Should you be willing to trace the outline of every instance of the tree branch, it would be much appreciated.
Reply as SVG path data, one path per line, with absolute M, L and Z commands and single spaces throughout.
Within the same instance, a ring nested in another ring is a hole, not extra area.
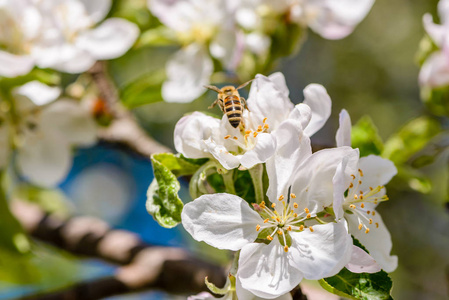
M 120 103 L 118 92 L 107 73 L 105 63 L 99 61 L 88 71 L 96 85 L 99 91 L 100 96 L 105 100 L 114 118 L 113 122 L 107 127 L 100 129 L 98 135 L 100 139 L 109 143 L 118 144 L 123 145 L 128 148 L 144 157 L 150 157 L 153 153 L 172 152 L 169 148 L 159 143 L 150 137 L 140 126 L 132 114 L 125 108 Z
M 34 295 L 23 299 L 99 299 L 114 295 L 149 289 L 159 289 L 172 293 L 194 294 L 208 290 L 203 280 L 206 276 L 218 286 L 223 286 L 226 278 L 223 268 L 193 257 L 183 249 L 177 248 L 153 246 L 143 242 L 133 233 L 122 230 L 111 230 L 104 221 L 91 217 L 75 217 L 64 221 L 42 211 L 37 205 L 17 200 L 12 203 L 12 211 L 23 226 L 32 236 L 75 254 L 96 257 L 111 262 L 123 265 L 117 269 L 116 273 L 111 277 L 88 282 L 83 282 L 60 291 L 42 295 Z

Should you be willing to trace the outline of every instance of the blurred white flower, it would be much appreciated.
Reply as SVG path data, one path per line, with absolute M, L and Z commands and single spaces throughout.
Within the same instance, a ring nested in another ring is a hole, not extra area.
M 433 21 L 432 15 L 428 13 L 423 16 L 423 21 L 424 27 L 427 33 L 439 49 L 430 55 L 422 65 L 419 76 L 419 82 L 421 86 L 435 88 L 449 85 L 449 8 L 449 0 L 441 0 L 438 4 L 438 12 L 442 25 L 436 24 Z
M 38 82 L 30 82 L 13 90 L 12 98 L 8 100 L 2 99 L 2 122 L 0 126 L 0 139 L 2 146 L 0 157 L 3 161 L 3 167 L 11 158 L 12 150 L 17 150 L 16 161 L 19 170 L 24 177 L 35 184 L 48 187 L 54 186 L 64 179 L 71 167 L 71 147 L 75 145 L 80 146 L 92 145 L 96 140 L 96 126 L 89 113 L 81 108 L 76 101 L 68 99 L 61 99 L 52 103 L 48 103 L 59 97 L 59 91 Z M 43 99 L 38 98 L 41 94 Z
M 164 25 L 173 30 L 182 47 L 171 59 L 166 66 L 167 79 L 162 86 L 162 96 L 166 102 L 191 102 L 205 92 L 204 85 L 208 84 L 213 71 L 213 62 L 211 56 L 221 61 L 226 69 L 231 69 L 235 68 L 239 59 L 242 45 L 244 41 L 235 30 L 234 23 L 234 6 L 232 1 L 220 0 L 176 0 L 172 1 L 162 0 L 148 0 L 148 6 L 150 10 Z
M 42 68 L 50 68 L 69 73 L 80 73 L 89 69 L 97 60 L 110 59 L 123 55 L 134 43 L 137 38 L 139 31 L 136 25 L 123 19 L 117 18 L 109 18 L 96 27 L 94 26 L 107 15 L 111 5 L 111 0 L 88 1 L 84 0 L 49 0 L 45 1 L 3 0 L 0 4 L 0 43 L 3 47 L 0 51 L 0 75 L 10 77 L 26 74 L 36 65 Z

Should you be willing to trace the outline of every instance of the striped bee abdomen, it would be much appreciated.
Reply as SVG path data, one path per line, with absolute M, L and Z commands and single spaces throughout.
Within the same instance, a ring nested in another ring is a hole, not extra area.
M 242 110 L 243 108 L 241 102 L 240 97 L 239 97 L 235 95 L 230 95 L 232 96 L 227 96 L 224 100 L 223 111 L 227 116 L 228 120 L 232 127 L 237 128 L 241 122 L 242 120 Z

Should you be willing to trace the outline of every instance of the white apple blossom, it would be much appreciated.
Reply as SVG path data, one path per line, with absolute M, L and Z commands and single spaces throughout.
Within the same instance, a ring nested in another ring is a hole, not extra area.
M 375 260 L 385 271 L 390 272 L 394 271 L 397 266 L 397 256 L 390 255 L 392 243 L 390 234 L 376 208 L 379 203 L 388 199 L 384 185 L 388 183 L 397 173 L 397 169 L 391 161 L 374 155 L 370 155 L 356 160 L 351 161 L 344 159 L 337 169 L 334 179 L 334 199 L 333 208 L 337 219 L 345 218 L 349 225 L 349 232 L 363 244 Z M 337 133 L 337 146 L 341 147 L 350 146 L 351 122 L 348 114 L 344 109 L 340 114 L 340 127 Z
M 148 6 L 151 12 L 166 26 L 172 30 L 182 47 L 169 61 L 166 66 L 167 79 L 162 85 L 162 96 L 166 102 L 191 102 L 205 92 L 203 85 L 208 84 L 213 71 L 213 62 L 211 56 L 221 61 L 225 68 L 231 70 L 235 69 L 241 57 L 243 41 L 240 33 L 234 29 L 234 14 L 235 6 L 233 1 L 219 0 L 176 0 L 172 1 L 160 0 L 148 0 Z
M 8 100 L 2 99 L 2 122 L 0 126 L 0 140 L 2 144 L 1 155 L 4 167 L 11 158 L 12 151 L 16 150 L 17 154 L 15 158 L 18 169 L 23 177 L 35 184 L 48 187 L 54 186 L 64 179 L 71 167 L 71 147 L 75 145 L 80 146 L 92 145 L 96 140 L 96 126 L 89 113 L 81 108 L 76 101 L 68 99 L 60 99 L 52 103 L 59 95 L 59 89 L 46 86 L 38 82 L 30 82 L 13 90 L 12 98 Z
M 449 85 L 449 8 L 449 0 L 440 0 L 438 4 L 438 11 L 442 25 L 435 24 L 431 14 L 425 14 L 423 17 L 423 21 L 424 27 L 427 33 L 439 49 L 431 54 L 424 63 L 420 71 L 419 78 L 420 85 L 428 87 L 435 88 Z
M 239 24 L 246 29 L 255 30 L 263 30 L 265 18 L 270 15 L 278 15 L 287 16 L 288 21 L 293 22 L 305 27 L 309 27 L 318 34 L 327 39 L 340 39 L 345 37 L 351 33 L 354 29 L 366 16 L 374 3 L 374 0 L 342 0 L 338 1 L 330 0 L 283 0 L 279 1 L 261 0 L 244 0 L 238 10 L 236 18 Z
M 322 85 L 312 84 L 304 89 L 305 101 L 295 106 L 288 97 L 289 93 L 284 76 L 280 73 L 274 73 L 268 77 L 258 74 L 252 84 L 247 102 L 249 111 L 244 109 L 242 118 L 245 125 L 244 130 L 232 127 L 225 115 L 221 120 L 196 112 L 181 119 L 175 127 L 174 140 L 176 150 L 189 158 L 215 158 L 225 168 L 229 170 L 241 165 L 246 168 L 250 168 L 257 164 L 266 162 L 274 153 L 276 146 L 276 139 L 273 134 L 280 125 L 287 120 L 292 120 L 302 128 L 307 136 L 311 136 L 323 126 L 331 113 L 331 99 Z
M 237 276 L 243 288 L 260 297 L 271 299 L 291 291 L 303 278 L 316 279 L 336 275 L 352 258 L 352 241 L 344 222 L 319 224 L 313 220 L 317 213 L 322 211 L 324 207 L 316 205 L 321 199 L 333 199 L 333 188 L 332 179 L 338 166 L 345 156 L 353 160 L 358 156 L 358 151 L 347 147 L 324 150 L 311 154 L 310 142 L 297 122 L 290 120 L 280 125 L 277 133 L 280 138 L 296 137 L 288 140 L 278 152 L 292 152 L 296 153 L 290 159 L 290 164 L 296 165 L 280 175 L 267 168 L 270 185 L 280 182 L 289 182 L 284 186 L 284 192 L 275 198 L 269 195 L 272 205 L 267 205 L 263 202 L 250 207 L 246 201 L 237 196 L 228 194 L 217 194 L 203 195 L 185 206 L 181 216 L 184 228 L 198 241 L 203 241 L 220 249 L 241 250 Z M 298 153 L 294 151 L 299 148 L 303 148 Z
M 97 60 L 110 59 L 123 55 L 134 43 L 137 38 L 139 31 L 136 25 L 123 19 L 117 18 L 109 18 L 96 27 L 97 23 L 104 19 L 110 9 L 111 1 L 107 0 L 90 1 L 84 0 L 49 0 L 45 1 L 23 0 L 2 0 L 0 4 L 0 45 L 4 46 L 0 50 L 0 75 L 10 77 L 26 74 L 36 65 L 42 68 L 50 68 L 69 73 L 80 73 L 89 69 Z

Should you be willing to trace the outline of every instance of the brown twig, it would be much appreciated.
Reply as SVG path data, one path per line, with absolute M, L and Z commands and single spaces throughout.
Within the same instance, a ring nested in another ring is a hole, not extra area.
M 105 63 L 99 61 L 88 71 L 96 85 L 100 95 L 106 102 L 108 107 L 112 114 L 114 119 L 110 126 L 100 129 L 98 133 L 99 139 L 109 143 L 124 145 L 129 148 L 134 152 L 145 157 L 150 157 L 153 153 L 172 152 L 169 148 L 159 143 L 150 137 L 140 126 L 132 114 L 122 106 L 119 100 L 118 92 L 107 73 Z
M 62 220 L 54 216 L 45 214 L 37 205 L 17 200 L 12 203 L 12 211 L 23 226 L 32 236 L 75 254 L 91 256 L 122 265 L 117 270 L 114 276 L 93 281 L 79 283 L 57 292 L 30 296 L 23 299 L 99 299 L 114 295 L 138 291 L 146 289 L 157 289 L 164 290 L 170 293 L 183 293 L 192 294 L 208 290 L 203 280 L 206 276 L 218 286 L 223 286 L 225 282 L 225 271 L 220 267 L 193 257 L 183 249 L 148 245 L 142 241 L 133 233 L 122 230 L 111 230 L 104 221 L 91 217 L 76 217 L 66 220 Z

